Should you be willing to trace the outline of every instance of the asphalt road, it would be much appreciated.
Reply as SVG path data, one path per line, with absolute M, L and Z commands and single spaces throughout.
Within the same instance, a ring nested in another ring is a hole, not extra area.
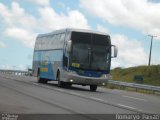
M 142 113 L 154 113 L 160 114 L 160 96 L 148 95 L 140 93 L 130 92 L 118 90 L 113 90 L 99 87 L 96 92 L 91 92 L 88 86 L 82 86 L 74 85 L 70 88 L 60 88 L 57 86 L 57 82 L 50 82 L 47 84 L 41 84 L 36 82 L 36 78 L 32 77 L 26 77 L 0 74 L 0 113 L 6 113 L 29 114 L 112 114 L 135 113 L 133 114 Z

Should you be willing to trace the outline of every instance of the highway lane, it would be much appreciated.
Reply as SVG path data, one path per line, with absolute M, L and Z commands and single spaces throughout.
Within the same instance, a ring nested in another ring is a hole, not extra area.
M 36 79 L 34 78 L 14 76 L 1 75 L 0 82 L 0 96 L 3 96 L 3 99 L 0 104 L 4 108 L 5 105 L 12 108 L 15 104 L 16 105 L 18 106 L 16 112 L 29 113 L 70 113 L 93 114 L 120 113 L 160 113 L 160 97 L 158 96 L 140 94 L 140 93 L 129 92 L 117 90 L 113 90 L 101 88 L 100 89 L 99 87 L 97 92 L 90 92 L 88 87 L 83 87 L 75 85 L 73 87 L 69 88 L 58 88 L 56 83 L 55 82 L 51 82 L 47 84 L 42 84 L 36 83 Z M 9 105 L 7 104 L 5 99 L 7 99 L 11 100 Z M 7 95 L 2 95 L 5 93 L 2 91 L 7 91 Z M 8 109 L 5 111 L 10 110 L 9 112 L 12 112 L 12 109 Z M 16 104 L 16 101 L 20 101 L 20 103 Z M 0 106 L 0 111 L 3 112 L 3 108 L 2 110 Z M 12 97 L 12 96 L 16 96 L 17 97 Z M 12 79 L 7 79 L 10 78 Z
M 58 113 L 85 114 L 90 114 L 103 113 L 101 114 L 110 113 L 135 113 L 135 112 L 118 107 L 101 103 L 102 102 L 95 101 L 81 97 L 70 94 L 67 94 L 56 88 L 58 90 L 56 91 L 48 88 L 33 84 L 27 84 L 27 83 L 14 80 L 10 79 L 2 78 L 0 80 L 0 86 L 2 90 L 0 93 L 3 97 L 1 101 L 1 105 L 6 105 L 6 103 L 9 107 L 8 103 L 12 105 L 14 105 L 15 109 L 17 104 L 18 105 L 20 105 L 18 110 L 17 108 L 15 111 L 9 111 L 9 112 L 24 113 L 22 112 L 33 113 L 48 113 L 48 111 L 50 111 L 49 113 Z M 8 93 L 4 92 L 4 89 L 8 89 Z M 37 107 L 38 105 L 40 109 L 35 108 Z M 7 95 L 8 96 L 3 96 L 3 94 Z M 27 104 L 31 104 L 28 107 Z M 0 112 L 3 112 L 2 108 Z M 41 104 L 43 104 L 42 106 L 41 108 Z M 50 106 L 49 108 L 48 110 L 48 106 Z M 7 112 L 8 111 L 4 111 L 5 112 Z M 24 99 L 27 98 L 26 100 Z M 56 109 L 58 108 L 59 110 Z
M 75 86 L 67 90 L 67 92 L 70 92 L 74 94 L 84 95 L 100 101 L 109 101 L 107 102 L 115 105 L 122 106 L 128 108 L 135 109 L 135 110 L 147 113 L 160 113 L 160 97 L 158 96 L 142 94 L 143 93 L 130 92 L 118 90 L 115 90 L 100 88 L 99 87 L 97 92 L 90 92 L 88 87 L 84 87 L 73 85 Z M 43 87 L 46 86 L 51 86 L 49 87 L 53 89 L 58 86 L 56 82 L 52 82 L 46 85 L 43 85 Z M 35 77 L 34 79 L 30 79 L 30 83 L 31 81 L 32 83 L 36 81 Z M 15 79 L 21 78 L 17 76 L 17 78 Z M 28 83 L 28 78 L 26 80 Z M 37 84 L 37 85 L 39 84 L 35 83 L 33 84 Z M 24 81 L 24 79 L 21 80 Z M 61 90 L 63 90 L 62 88 Z M 42 87 L 42 84 L 41 85 Z

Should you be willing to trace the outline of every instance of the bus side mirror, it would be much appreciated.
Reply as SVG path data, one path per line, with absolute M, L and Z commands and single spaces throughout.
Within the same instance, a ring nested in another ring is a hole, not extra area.
M 113 58 L 117 57 L 118 52 L 118 48 L 114 45 L 112 45 L 111 48 L 111 57 Z
M 71 48 L 72 42 L 70 39 L 68 42 L 67 40 L 67 48 L 66 46 L 67 53 L 71 52 Z

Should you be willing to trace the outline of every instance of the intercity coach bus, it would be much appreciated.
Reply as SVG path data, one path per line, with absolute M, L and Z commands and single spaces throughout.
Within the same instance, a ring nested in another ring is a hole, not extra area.
M 33 76 L 37 77 L 39 83 L 46 83 L 49 81 L 58 81 L 58 85 L 59 87 L 70 86 L 73 84 L 84 85 L 82 86 L 88 85 L 90 86 L 90 90 L 92 91 L 96 91 L 98 85 L 106 85 L 109 78 L 110 79 L 111 78 L 110 74 L 111 58 L 116 57 L 117 55 L 117 47 L 111 44 L 110 36 L 109 35 L 105 33 L 92 31 L 90 30 L 77 29 L 73 29 L 69 29 L 57 30 L 53 32 L 45 34 L 41 34 L 37 36 L 34 50 L 33 61 Z

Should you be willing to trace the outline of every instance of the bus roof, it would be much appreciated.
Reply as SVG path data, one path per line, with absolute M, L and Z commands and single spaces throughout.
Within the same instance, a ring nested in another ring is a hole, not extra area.
M 73 32 L 73 31 L 78 32 L 91 33 L 103 35 L 109 35 L 109 34 L 102 32 L 92 30 L 82 29 L 71 28 L 67 28 L 65 29 L 55 30 L 55 31 L 48 33 L 44 34 L 40 34 L 36 37 L 42 37 L 54 34 L 63 33 L 68 31 Z

